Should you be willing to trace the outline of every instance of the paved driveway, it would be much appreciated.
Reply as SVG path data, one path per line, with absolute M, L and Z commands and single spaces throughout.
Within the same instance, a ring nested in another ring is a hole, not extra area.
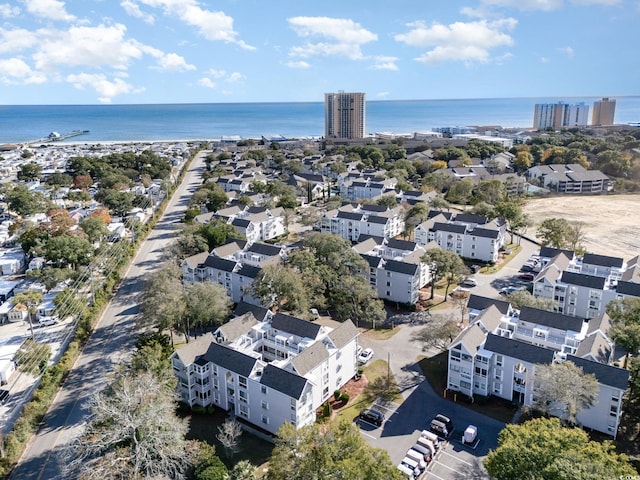
M 431 420 L 436 414 L 441 413 L 452 419 L 454 424 L 454 431 L 450 437 L 450 441 L 439 453 L 423 478 L 450 480 L 465 478 L 483 479 L 488 477 L 481 463 L 489 451 L 497 447 L 498 434 L 505 425 L 501 422 L 485 416 L 467 408 L 463 405 L 443 398 L 443 392 L 435 392 L 425 379 L 417 362 L 420 356 L 438 354 L 435 350 L 423 352 L 420 344 L 412 341 L 411 337 L 428 323 L 422 325 L 402 324 L 393 338 L 378 341 L 363 334 L 358 342 L 364 347 L 374 348 L 374 359 L 382 359 L 389 362 L 391 371 L 402 392 L 404 402 L 395 408 L 381 428 L 362 426 L 361 432 L 368 443 L 375 447 L 382 448 L 388 452 L 393 463 L 398 464 L 423 430 L 428 428 Z M 495 298 L 499 298 L 498 289 L 515 282 L 520 266 L 539 248 L 536 244 L 522 240 L 522 249 L 511 261 L 497 272 L 489 274 L 475 274 L 479 285 L 470 290 L 475 294 Z M 480 441 L 475 449 L 462 445 L 459 439 L 468 424 L 477 426 Z M 453 310 L 437 310 L 433 315 L 445 315 Z

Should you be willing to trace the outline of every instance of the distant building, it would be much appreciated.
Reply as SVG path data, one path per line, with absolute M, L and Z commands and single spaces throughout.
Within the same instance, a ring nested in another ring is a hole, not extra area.
M 577 104 L 567 104 L 559 101 L 557 104 L 536 104 L 534 110 L 534 117 L 533 128 L 540 130 L 551 128 L 558 129 L 566 127 L 587 126 L 588 115 L 589 107 L 582 102 Z
M 614 121 L 616 100 L 605 97 L 601 100 L 595 101 L 594 103 L 592 119 L 592 125 L 599 126 L 607 126 L 614 125 Z
M 362 139 L 365 135 L 365 93 L 346 93 L 341 91 L 337 93 L 325 93 L 325 138 L 353 139 Z

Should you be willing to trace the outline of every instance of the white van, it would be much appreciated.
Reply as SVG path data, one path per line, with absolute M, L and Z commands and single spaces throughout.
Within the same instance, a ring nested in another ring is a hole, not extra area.
M 405 456 L 402 460 L 401 463 L 406 465 L 413 470 L 413 474 L 417 477 L 421 474 L 422 470 L 419 466 L 418 462 L 412 459 Z
M 412 469 L 406 465 L 400 463 L 397 467 L 400 471 L 406 475 L 408 480 L 413 480 L 415 477 Z
M 427 463 L 424 458 L 423 454 L 419 452 L 412 449 L 409 449 L 406 453 L 406 457 L 414 460 L 418 463 L 418 467 L 422 470 L 426 469 L 427 465 Z
M 417 444 L 422 445 L 430 450 L 432 454 L 432 456 L 435 456 L 437 450 L 435 446 L 432 441 L 424 437 L 419 437 L 417 440 Z
M 421 436 L 427 439 L 431 440 L 436 448 L 439 448 L 439 437 L 434 433 L 428 430 L 424 430 L 421 432 Z
M 427 447 L 418 443 L 416 443 L 412 448 L 411 446 L 412 449 L 422 454 L 424 457 L 426 461 L 431 461 L 432 457 L 433 459 L 432 451 Z

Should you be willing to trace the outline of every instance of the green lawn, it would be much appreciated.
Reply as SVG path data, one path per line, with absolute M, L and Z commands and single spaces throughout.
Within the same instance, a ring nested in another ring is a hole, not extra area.
M 473 403 L 469 403 L 468 399 L 465 396 L 445 391 L 447 384 L 447 372 L 448 352 L 443 352 L 429 358 L 424 357 L 419 360 L 419 364 L 427 380 L 435 391 L 451 400 L 461 404 L 468 408 L 505 423 L 510 423 L 516 411 L 516 407 L 509 402 L 499 398 L 493 397 L 478 399 Z
M 361 409 L 371 406 L 378 396 L 379 391 L 366 388 L 364 392 L 356 398 L 351 400 L 350 404 L 336 413 L 333 421 L 343 421 L 352 422 L 358 415 Z M 376 360 L 364 368 L 364 373 L 370 385 L 377 381 L 382 382 L 388 378 L 388 365 L 386 361 L 382 360 Z M 395 393 L 390 396 L 390 400 L 402 404 L 403 398 L 392 375 L 390 376 L 390 386 L 389 390 Z
M 183 415 L 189 421 L 189 430 L 186 438 L 204 441 L 216 447 L 216 453 L 228 468 L 232 468 L 239 460 L 247 460 L 257 467 L 265 463 L 269 458 L 274 445 L 273 444 L 250 433 L 244 432 L 241 438 L 240 451 L 230 459 L 225 455 L 225 451 L 216 437 L 218 430 L 218 426 L 222 424 L 228 417 L 227 413 L 220 409 L 218 409 L 212 414 L 203 414 L 187 413 Z

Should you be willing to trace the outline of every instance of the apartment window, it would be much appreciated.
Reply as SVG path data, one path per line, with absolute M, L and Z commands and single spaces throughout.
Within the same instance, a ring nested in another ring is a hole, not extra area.
M 297 401 L 295 399 L 291 399 L 291 410 L 296 410 L 297 406 Z
M 613 416 L 617 416 L 618 411 L 618 407 L 616 405 L 612 405 L 610 408 L 610 415 Z
M 267 387 L 263 385 L 261 387 L 261 393 L 263 394 L 267 394 Z
M 612 402 L 618 403 L 619 402 L 619 398 L 618 394 L 614 394 L 613 396 L 612 394 Z
M 450 366 L 450 370 L 454 372 L 460 372 L 460 366 L 456 364 L 451 364 Z
M 391 282 L 389 281 L 387 281 L 386 284 L 387 287 L 391 286 Z
M 263 400 L 262 402 L 261 400 L 261 405 L 262 409 L 267 410 L 269 409 L 269 405 L 268 402 L 267 402 Z
M 261 419 L 262 423 L 266 424 L 267 426 L 269 423 L 269 417 L 264 415 L 262 415 Z
M 213 365 L 212 368 L 213 375 L 217 375 L 218 374 L 218 370 L 216 365 Z
M 245 377 L 240 376 L 238 382 L 240 387 L 247 388 L 247 378 Z
M 391 272 L 387 271 L 386 274 L 387 277 L 391 277 Z
M 475 367 L 475 374 L 478 375 L 487 377 L 487 369 L 485 368 Z
M 246 391 L 243 390 L 239 390 L 239 397 L 242 402 L 247 402 L 247 395 Z
M 460 381 L 460 387 L 466 389 L 471 389 L 471 383 L 466 381 Z
M 242 404 L 239 407 L 239 411 L 240 415 L 246 418 L 248 418 L 248 405 Z

